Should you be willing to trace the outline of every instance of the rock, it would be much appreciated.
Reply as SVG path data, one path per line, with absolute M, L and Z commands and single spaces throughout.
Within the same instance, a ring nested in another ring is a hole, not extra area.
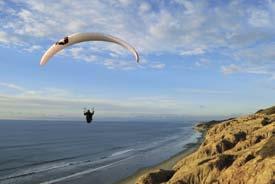
M 246 133 L 242 131 L 239 132 L 234 134 L 235 139 L 234 142 L 236 145 L 239 141 L 243 141 L 246 140 Z
M 275 106 L 271 108 L 259 111 L 255 114 L 240 117 L 219 122 L 215 121 L 212 121 L 208 124 L 201 124 L 197 127 L 205 131 L 205 139 L 198 149 L 198 150 L 179 161 L 173 168 L 176 171 L 168 177 L 164 179 L 160 175 L 160 180 L 156 180 L 157 174 L 147 175 L 147 180 L 145 180 L 148 184 L 165 182 L 168 184 L 215 184 L 254 184 L 258 183 L 263 184 L 275 184 Z
M 259 151 L 259 155 L 260 154 L 262 158 L 270 157 L 274 157 L 275 155 L 275 136 L 272 136 L 263 146 L 261 150 Z
M 223 153 L 225 151 L 230 149 L 234 147 L 234 144 L 229 141 L 225 139 L 221 140 L 216 146 L 216 149 L 218 153 Z
M 251 154 L 250 154 L 246 156 L 244 162 L 245 163 L 255 158 L 255 156 Z
M 171 170 L 167 170 L 159 169 L 161 170 L 157 170 L 144 175 L 140 178 L 138 180 L 136 183 L 137 184 L 159 184 L 167 181 L 172 177 L 175 172 L 176 171 Z
M 265 138 L 265 137 L 261 135 L 258 135 L 253 138 L 253 142 L 254 144 L 258 143 Z
M 262 121 L 261 123 L 263 127 L 264 126 L 265 126 L 271 123 L 270 119 L 269 119 L 265 117 Z
M 228 118 L 230 119 L 222 120 L 213 120 L 206 122 L 202 122 L 195 125 L 194 129 L 200 132 L 204 132 L 211 128 L 215 125 L 225 121 L 229 121 L 234 119 L 235 118 Z M 229 122 L 224 126 L 226 126 L 230 124 L 230 122 Z
M 221 154 L 223 155 L 219 155 L 217 160 L 214 164 L 215 167 L 219 170 L 225 169 L 226 168 L 230 166 L 231 166 L 234 161 L 235 160 L 233 155 L 229 155 Z

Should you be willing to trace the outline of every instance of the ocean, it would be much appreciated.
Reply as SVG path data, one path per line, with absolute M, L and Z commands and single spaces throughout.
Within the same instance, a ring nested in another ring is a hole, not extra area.
M 100 121 L 89 124 L 84 122 L 54 121 L 0 120 L 0 184 L 26 184 L 35 183 L 49 184 L 53 183 L 102 184 L 109 184 L 114 183 L 132 174 L 138 170 L 147 167 L 153 166 L 163 161 L 184 150 L 186 145 L 190 143 L 196 142 L 201 135 L 192 130 L 194 122 L 167 121 L 155 122 L 150 121 L 114 122 Z

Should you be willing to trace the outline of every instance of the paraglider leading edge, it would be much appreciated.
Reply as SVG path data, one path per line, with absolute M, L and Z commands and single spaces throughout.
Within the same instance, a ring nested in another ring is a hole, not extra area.
M 114 36 L 100 33 L 77 33 L 65 37 L 54 44 L 45 52 L 40 61 L 40 65 L 44 65 L 57 53 L 67 47 L 81 42 L 94 41 L 98 41 L 111 42 L 119 45 L 123 47 L 129 51 L 134 55 L 136 62 L 140 63 L 139 62 L 139 55 L 135 48 L 125 41 L 119 38 L 115 37 Z

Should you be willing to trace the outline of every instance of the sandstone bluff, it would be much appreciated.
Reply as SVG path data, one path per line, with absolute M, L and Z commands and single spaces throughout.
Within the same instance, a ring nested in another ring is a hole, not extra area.
M 195 128 L 199 131 L 203 131 L 205 134 L 205 138 L 198 150 L 177 163 L 173 168 L 173 170 L 158 170 L 144 175 L 137 180 L 136 184 L 157 184 L 161 183 L 166 184 L 247 184 L 275 184 L 275 106 L 267 109 L 260 110 L 254 114 L 226 120 L 222 121 L 211 121 L 207 123 L 198 124 Z

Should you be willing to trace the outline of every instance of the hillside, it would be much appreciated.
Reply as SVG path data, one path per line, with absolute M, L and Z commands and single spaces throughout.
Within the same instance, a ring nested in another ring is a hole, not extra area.
M 205 124 L 198 124 L 195 129 L 202 131 L 207 130 L 205 137 L 205 139 L 197 151 L 186 157 L 177 163 L 171 171 L 158 170 L 152 173 L 148 173 L 137 180 L 137 184 L 155 184 L 159 183 L 174 184 L 199 184 L 203 183 L 242 184 L 244 183 L 249 184 L 261 183 L 262 184 L 271 184 L 275 183 L 275 106 L 270 108 L 258 111 L 254 114 L 231 119 L 223 121 L 212 121 Z

